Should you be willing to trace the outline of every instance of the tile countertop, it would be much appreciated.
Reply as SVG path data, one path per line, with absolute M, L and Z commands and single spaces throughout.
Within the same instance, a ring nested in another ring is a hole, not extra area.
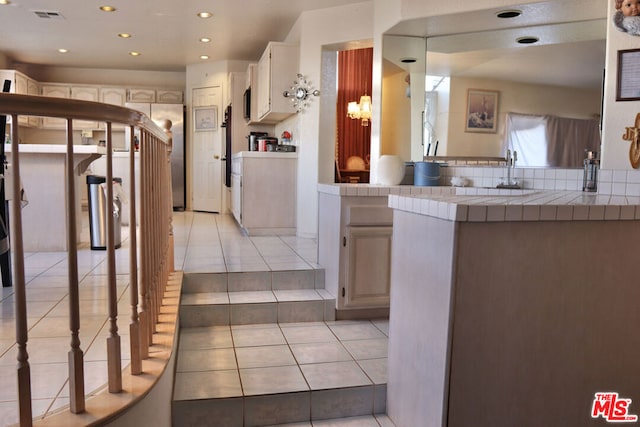
M 573 221 L 588 220 L 592 221 L 611 220 L 640 220 L 640 197 L 632 197 L 605 195 L 575 191 L 504 190 L 471 188 L 455 189 L 456 194 L 437 194 L 417 196 L 391 195 L 389 199 L 389 207 L 396 209 L 458 222 L 496 222 L 519 221 Z
M 318 184 L 318 192 L 342 196 L 380 196 L 389 195 L 389 204 L 391 208 L 452 221 L 465 222 L 545 221 L 608 220 L 640 220 L 640 197 L 604 195 L 579 191 L 553 191 L 526 189 L 515 190 L 491 188 L 457 187 L 384 186 L 368 184 Z

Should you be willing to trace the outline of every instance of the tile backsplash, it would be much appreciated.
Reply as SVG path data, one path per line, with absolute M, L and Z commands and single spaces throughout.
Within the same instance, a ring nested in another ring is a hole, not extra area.
M 583 183 L 583 169 L 564 169 L 522 168 L 515 167 L 515 175 L 523 189 L 581 191 Z M 440 168 L 440 185 L 450 185 L 452 177 L 457 176 L 466 178 L 467 186 L 480 187 L 496 187 L 502 178 L 506 178 L 507 172 L 506 167 L 476 166 L 449 166 Z M 640 171 L 632 170 L 600 170 L 598 177 L 598 193 L 611 195 L 640 196 Z

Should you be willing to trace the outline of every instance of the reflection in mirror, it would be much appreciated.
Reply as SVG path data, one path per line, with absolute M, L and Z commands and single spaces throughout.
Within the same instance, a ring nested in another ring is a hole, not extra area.
M 547 2 L 514 8 L 526 11 L 515 23 L 505 23 L 496 19 L 496 10 L 474 12 L 473 16 L 467 14 L 440 16 L 400 24 L 393 29 L 394 34 L 411 34 L 411 36 L 385 35 L 383 46 L 384 67 L 389 57 L 410 56 L 405 52 L 415 44 L 416 34 L 425 34 L 426 44 L 425 105 L 421 107 L 412 106 L 411 115 L 425 113 L 422 151 L 431 146 L 429 154 L 433 157 L 434 145 L 438 144 L 437 156 L 503 158 L 506 152 L 507 128 L 507 113 L 575 119 L 599 125 L 602 105 L 602 91 L 607 20 L 605 8 L 587 7 L 578 10 L 565 11 L 567 2 Z M 469 111 L 468 100 L 469 89 L 499 92 L 495 132 L 469 132 L 467 128 Z M 519 156 L 519 166 L 581 167 L 585 147 L 595 151 L 601 151 L 579 140 L 575 147 L 570 149 L 573 157 L 580 159 L 580 164 L 559 163 L 552 159 L 527 160 Z M 398 120 L 397 115 L 383 115 L 380 134 L 385 135 L 390 120 Z M 517 44 L 516 39 L 524 36 L 536 37 L 538 41 L 533 44 Z M 407 161 L 410 144 L 406 143 L 404 147 L 396 149 Z M 386 72 L 384 68 L 383 94 L 388 94 Z M 460 22 L 465 22 L 466 33 L 458 35 Z M 412 151 L 411 160 L 416 160 Z M 595 138 L 599 138 L 599 127 Z
M 382 68 L 383 72 L 381 117 L 383 121 L 381 128 L 381 154 L 395 154 L 405 160 L 422 161 L 423 157 L 424 138 L 423 127 L 423 115 L 425 99 L 425 60 L 426 40 L 422 37 L 415 37 L 393 36 L 388 35 L 383 37 L 383 61 Z
M 523 31 L 511 29 L 483 32 L 482 36 L 466 34 L 428 38 L 427 43 L 427 98 L 438 100 L 433 112 L 427 104 L 427 130 L 434 130 L 431 139 L 438 140 L 442 154 L 450 156 L 503 156 L 507 149 L 519 151 L 519 166 L 580 168 L 586 151 L 600 151 L 600 136 L 598 130 L 601 105 L 606 26 L 604 19 L 584 22 L 529 27 L 526 32 L 539 40 L 536 44 L 518 46 L 516 40 Z M 474 132 L 469 125 L 470 115 L 469 94 L 471 90 L 494 91 L 499 93 L 496 121 L 497 125 L 493 132 Z M 538 123 L 535 129 L 529 129 L 525 123 Z M 525 121 L 523 115 L 532 118 Z

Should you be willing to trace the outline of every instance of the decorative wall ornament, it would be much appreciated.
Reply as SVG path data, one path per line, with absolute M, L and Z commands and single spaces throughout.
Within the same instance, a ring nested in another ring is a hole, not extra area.
M 296 112 L 300 112 L 309 106 L 310 96 L 319 96 L 320 92 L 318 89 L 314 89 L 302 74 L 298 73 L 297 76 L 297 80 L 293 84 L 289 90 L 283 92 L 283 96 L 287 98 L 291 98 L 292 103 L 294 108 L 296 108 Z
M 631 35 L 640 36 L 640 0 L 614 0 L 614 4 L 616 11 L 613 16 L 613 25 L 620 31 L 625 32 Z
M 636 169 L 640 166 L 640 113 L 637 113 L 635 120 L 635 125 L 632 127 L 626 127 L 625 132 L 622 136 L 623 140 L 631 142 L 629 153 L 630 162 L 633 168 Z

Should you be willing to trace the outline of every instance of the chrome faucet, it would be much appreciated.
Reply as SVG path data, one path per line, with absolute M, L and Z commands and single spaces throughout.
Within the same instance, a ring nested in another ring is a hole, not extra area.
M 505 160 L 506 162 L 507 173 L 507 177 L 506 182 L 502 182 L 498 184 L 497 188 L 519 189 L 520 187 L 516 178 L 515 177 L 515 167 L 517 160 L 517 152 L 514 150 L 512 153 L 511 150 L 507 149 Z

